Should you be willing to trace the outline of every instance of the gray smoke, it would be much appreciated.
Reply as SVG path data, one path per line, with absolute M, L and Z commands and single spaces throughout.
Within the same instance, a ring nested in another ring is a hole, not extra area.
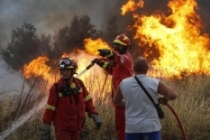
M 92 24 L 93 24 L 99 29 L 106 27 L 104 24 L 111 16 L 115 15 L 119 17 L 119 26 L 125 27 L 124 26 L 130 23 L 131 17 L 125 16 L 120 17 L 121 7 L 127 0 L 87 0 L 89 1 L 83 0 L 19 0 L 21 1 L 15 0 L 0 0 L 0 47 L 5 48 L 10 40 L 11 36 L 12 29 L 22 26 L 25 21 L 32 24 L 37 28 L 37 32 L 40 33 L 52 34 L 70 23 L 74 15 L 79 16 L 86 15 L 90 16 Z M 170 0 L 153 0 L 144 0 L 146 6 L 141 10 L 141 14 L 150 14 L 155 11 L 159 10 L 160 11 L 168 11 L 167 4 Z M 195 0 L 199 3 L 200 8 L 198 12 L 200 15 L 204 23 L 207 32 L 210 32 L 210 22 L 209 18 L 210 12 L 210 0 Z
M 89 1 L 83 0 L 0 0 L 0 50 L 7 47 L 7 43 L 10 42 L 12 30 L 22 26 L 26 22 L 31 23 L 37 29 L 37 33 L 41 33 L 52 34 L 62 28 L 71 23 L 73 16 L 79 16 L 88 15 L 91 19 L 91 23 L 95 25 L 99 29 L 101 28 L 104 22 L 103 19 L 107 17 L 107 13 L 109 10 L 109 15 L 114 14 L 113 10 L 117 4 L 117 0 L 87 0 Z M 1 97 L 6 93 L 10 92 L 11 94 L 15 94 L 20 92 L 23 82 L 23 80 L 19 73 L 15 72 L 10 72 L 7 68 L 6 64 L 1 59 L 1 53 L 0 56 L 0 91 Z M 120 11 L 120 9 L 117 10 Z
M 27 93 L 25 92 L 29 91 L 29 87 L 24 81 L 20 73 L 13 71 L 8 69 L 7 65 L 0 59 L 0 101 L 4 99 L 5 97 L 10 96 L 16 95 L 22 93 L 20 92 Z M 23 89 L 21 88 L 24 87 Z
M 92 24 L 94 24 L 99 29 L 103 23 L 103 19 L 109 10 L 111 12 L 116 5 L 118 0 L 87 0 L 89 1 L 83 0 L 23 0 L 19 1 L 15 0 L 0 0 L 0 42 L 1 46 L 5 48 L 5 46 L 10 39 L 12 30 L 23 25 L 24 21 L 30 23 L 34 25 L 39 33 L 44 33 L 51 34 L 70 23 L 74 15 L 79 16 L 86 15 L 90 16 Z

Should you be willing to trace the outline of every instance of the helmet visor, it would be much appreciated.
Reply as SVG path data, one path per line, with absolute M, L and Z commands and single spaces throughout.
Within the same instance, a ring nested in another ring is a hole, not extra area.
M 60 68 L 65 68 L 72 65 L 72 62 L 67 58 L 62 58 L 61 60 L 60 58 L 59 65 Z

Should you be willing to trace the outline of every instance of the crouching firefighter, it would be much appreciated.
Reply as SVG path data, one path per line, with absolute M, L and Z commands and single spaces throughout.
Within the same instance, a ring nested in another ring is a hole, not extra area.
M 84 123 L 85 116 L 85 112 L 87 112 L 89 117 L 93 119 L 97 129 L 99 130 L 102 124 L 102 122 L 98 115 L 98 114 L 93 104 L 93 102 L 82 80 L 79 79 L 73 76 L 76 72 L 78 66 L 77 65 L 76 61 L 70 58 L 66 57 L 65 58 L 61 58 L 59 62 L 59 66 L 61 78 L 50 88 L 49 95 L 45 111 L 42 118 L 43 124 L 41 135 L 41 140 L 50 140 L 50 127 L 52 122 L 55 129 L 55 134 L 56 140 L 79 140 L 79 133 Z

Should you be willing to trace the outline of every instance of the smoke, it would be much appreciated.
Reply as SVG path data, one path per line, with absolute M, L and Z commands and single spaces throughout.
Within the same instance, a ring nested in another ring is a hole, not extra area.
M 37 32 L 40 33 L 52 34 L 70 23 L 74 15 L 79 16 L 86 15 L 90 16 L 92 24 L 93 24 L 99 29 L 106 27 L 105 23 L 106 24 L 110 17 L 114 16 L 118 16 L 118 23 L 121 29 L 125 27 L 130 23 L 131 18 L 129 14 L 125 16 L 120 16 L 121 10 L 121 6 L 129 0 L 87 0 L 89 1 L 81 0 L 35 0 L 23 0 L 19 1 L 15 0 L 0 0 L 0 47 L 5 48 L 7 47 L 7 42 L 10 41 L 12 29 L 22 26 L 25 21 L 32 24 L 37 28 Z M 145 4 L 144 8 L 140 12 L 143 14 L 150 14 L 155 11 L 161 11 L 168 12 L 167 3 L 171 0 L 158 0 L 158 2 L 155 0 L 144 0 Z M 210 10 L 210 4 L 209 0 L 196 0 L 200 8 L 198 11 L 204 23 L 206 31 L 210 34 L 210 22 L 209 18 Z
M 87 0 L 89 1 L 83 0 L 24 0 L 19 1 L 15 0 L 0 0 L 0 50 L 6 48 L 9 41 L 10 43 L 12 30 L 22 26 L 26 22 L 31 23 L 37 29 L 37 33 L 42 34 L 40 33 L 52 34 L 62 28 L 71 23 L 73 16 L 77 16 L 88 15 L 91 19 L 91 23 L 96 26 L 99 30 L 102 26 L 106 18 L 115 14 L 118 9 L 118 15 L 120 12 L 120 8 L 116 9 L 114 8 L 122 6 L 117 4 L 119 0 L 114 1 L 112 0 Z M 5 93 L 12 89 L 11 94 L 19 93 L 23 83 L 23 80 L 19 74 L 20 73 L 14 72 L 12 73 L 8 71 L 6 64 L 0 59 L 0 81 L 1 94 Z
M 101 28 L 103 21 L 103 17 L 107 18 L 106 14 L 110 11 L 113 11 L 117 4 L 117 1 L 109 0 L 103 1 L 105 0 L 91 0 L 87 1 L 83 0 L 43 0 L 45 1 L 39 0 L 23 0 L 19 1 L 15 0 L 0 0 L 0 43 L 5 49 L 5 46 L 10 39 L 12 30 L 23 25 L 24 21 L 33 24 L 37 29 L 38 33 L 47 33 L 51 34 L 70 23 L 74 15 L 79 16 L 86 15 L 90 16 L 92 22 L 97 28 Z
M 209 35 L 210 33 L 210 20 L 209 16 L 210 12 L 210 1 L 208 0 L 198 0 L 198 5 L 199 7 L 198 12 L 201 17 L 204 27 L 205 33 L 206 31 Z
M 29 87 L 24 81 L 20 74 L 18 72 L 10 71 L 8 69 L 6 64 L 0 59 L 0 100 L 4 99 L 5 98 L 3 97 L 16 95 L 22 92 L 26 92 L 29 91 Z M 22 90 L 23 85 L 24 87 Z

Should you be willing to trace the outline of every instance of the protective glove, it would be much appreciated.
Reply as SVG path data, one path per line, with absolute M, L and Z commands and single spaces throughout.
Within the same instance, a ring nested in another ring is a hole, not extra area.
M 51 132 L 50 125 L 46 124 L 43 124 L 41 132 L 41 136 L 40 140 L 50 140 L 51 139 L 50 134 Z
M 95 63 L 99 66 L 105 69 L 108 67 L 108 62 L 95 58 L 96 59 L 92 60 L 92 63 Z
M 90 116 L 93 120 L 96 126 L 96 129 L 99 130 L 100 130 L 101 124 L 102 126 L 102 121 L 97 114 L 90 114 Z
M 169 100 L 164 96 L 165 97 L 159 97 L 158 99 L 159 103 L 164 104 L 162 105 L 166 105 Z
M 108 49 L 98 49 L 99 53 L 99 55 L 103 57 L 107 57 L 109 59 L 113 59 L 114 57 L 114 53 Z
M 101 60 L 97 58 L 94 59 L 90 62 L 95 64 L 96 62 L 96 64 Z

